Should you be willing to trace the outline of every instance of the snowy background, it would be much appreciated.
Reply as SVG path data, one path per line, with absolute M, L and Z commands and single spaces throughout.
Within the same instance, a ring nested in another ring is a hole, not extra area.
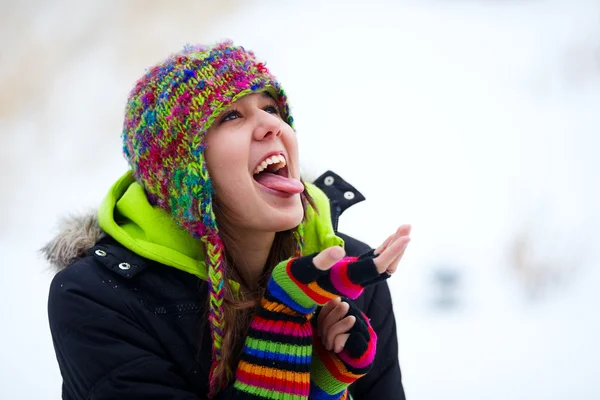
M 35 252 L 53 235 L 59 216 L 95 208 L 113 181 L 126 169 L 119 137 L 125 100 L 131 86 L 147 67 L 187 44 L 231 38 L 263 58 L 288 91 L 297 125 L 306 177 L 314 177 L 331 168 L 363 192 L 368 200 L 350 209 L 341 219 L 340 229 L 375 246 L 401 223 L 413 223 L 413 239 L 398 274 L 390 281 L 396 313 L 404 386 L 409 400 L 448 399 L 600 399 L 600 322 L 597 309 L 600 304 L 599 233 L 600 207 L 600 0 L 561 0 L 313 1 L 295 2 L 269 1 L 32 1 L 0 1 L 0 9 L 0 249 L 2 256 L 0 354 L 0 399 L 59 399 L 61 383 L 46 318 L 47 289 L 53 273 Z

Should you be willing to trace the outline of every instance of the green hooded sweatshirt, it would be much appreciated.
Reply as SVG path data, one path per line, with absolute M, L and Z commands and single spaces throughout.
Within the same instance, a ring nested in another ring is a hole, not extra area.
M 98 217 L 101 228 L 122 245 L 140 256 L 181 270 L 197 276 L 202 280 L 207 280 L 207 270 L 205 262 L 204 247 L 201 241 L 192 237 L 188 232 L 182 229 L 172 220 L 167 212 L 150 204 L 141 185 L 136 182 L 131 171 L 127 171 L 111 188 L 99 208 Z M 303 256 L 337 245 L 344 246 L 343 240 L 335 235 L 330 217 L 330 207 L 328 197 L 316 186 L 307 183 L 306 186 L 320 213 L 309 207 L 307 218 L 304 224 L 304 243 Z

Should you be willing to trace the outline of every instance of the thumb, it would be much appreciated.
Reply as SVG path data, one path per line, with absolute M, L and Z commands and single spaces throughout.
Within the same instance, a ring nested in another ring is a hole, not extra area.
M 317 255 L 313 259 L 313 263 L 316 268 L 323 271 L 328 270 L 337 262 L 342 259 L 346 255 L 345 251 L 342 247 L 338 246 L 333 246 L 322 251 Z

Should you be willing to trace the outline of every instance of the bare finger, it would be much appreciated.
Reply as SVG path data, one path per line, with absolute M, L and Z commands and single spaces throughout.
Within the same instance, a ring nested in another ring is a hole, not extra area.
M 317 325 L 322 325 L 322 321 L 326 318 L 328 314 L 332 311 L 341 303 L 341 299 L 340 297 L 336 297 L 324 305 L 319 312 L 319 314 L 317 320 Z
M 388 236 L 384 242 L 384 243 L 379 246 L 375 251 L 375 254 L 381 254 L 389 244 L 392 240 L 394 236 L 394 234 Z
M 391 275 L 395 272 L 403 256 L 410 241 L 410 238 L 409 240 L 404 247 L 400 253 L 392 262 L 388 267 L 386 271 Z
M 313 259 L 313 263 L 316 268 L 324 271 L 329 269 L 337 262 L 342 259 L 346 255 L 345 251 L 342 247 L 338 246 L 333 246 L 322 251 L 317 255 Z
M 410 233 L 412 229 L 412 225 L 408 224 L 403 224 L 405 225 L 401 225 L 396 232 L 396 233 L 398 236 L 398 237 L 411 235 L 410 234 Z
M 333 351 L 336 353 L 340 353 L 344 348 L 347 341 L 350 335 L 351 334 L 342 334 L 337 336 L 334 340 L 334 347 Z
M 375 254 L 380 254 L 395 240 L 402 236 L 406 236 L 410 234 L 412 227 L 410 224 L 404 224 L 399 227 L 396 231 L 385 240 L 383 244 L 378 247 L 375 251 Z
M 341 334 L 346 333 L 353 327 L 357 317 L 352 316 L 348 316 L 335 324 L 331 327 L 327 333 L 325 346 L 327 350 L 333 350 L 334 341 L 335 337 Z
M 410 240 L 410 236 L 403 236 L 392 243 L 376 258 L 373 260 L 379 273 L 381 273 L 385 271 L 391 266 L 393 262 L 400 254 L 403 251 Z
M 345 302 L 340 302 L 337 306 L 323 321 L 323 325 L 322 326 L 323 332 L 328 332 L 333 325 L 341 320 L 345 317 L 348 312 L 349 308 L 349 304 Z
M 318 335 L 322 337 L 323 329 L 323 322 L 328 315 L 340 304 L 341 298 L 338 297 L 333 299 L 324 305 L 319 312 L 317 319 L 317 327 Z

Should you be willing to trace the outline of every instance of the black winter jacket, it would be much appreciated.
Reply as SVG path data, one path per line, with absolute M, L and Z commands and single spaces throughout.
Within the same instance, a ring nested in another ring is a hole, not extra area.
M 108 236 L 95 240 L 99 229 L 88 225 L 84 227 L 92 246 L 83 252 L 82 257 L 56 274 L 51 284 L 48 305 L 49 321 L 58 362 L 63 379 L 63 399 L 206 399 L 211 356 L 211 338 L 206 318 L 207 283 L 195 276 L 141 257 L 127 249 Z M 398 360 L 398 351 L 395 322 L 389 289 L 385 281 L 369 288 L 354 302 L 369 317 L 378 337 L 376 358 L 372 370 L 352 385 L 350 391 L 354 399 L 405 399 Z M 361 200 L 362 196 L 334 174 L 330 173 L 316 182 L 329 196 L 336 229 L 338 216 L 350 205 Z M 369 250 L 367 245 L 338 232 L 345 241 L 347 255 L 359 255 Z M 336 176 L 335 185 L 323 185 L 323 178 L 332 175 Z M 218 398 L 225 399 L 230 397 L 228 388 Z M 352 202 L 349 198 L 348 190 L 356 193 Z M 49 258 L 55 261 L 56 257 L 48 253 Z

